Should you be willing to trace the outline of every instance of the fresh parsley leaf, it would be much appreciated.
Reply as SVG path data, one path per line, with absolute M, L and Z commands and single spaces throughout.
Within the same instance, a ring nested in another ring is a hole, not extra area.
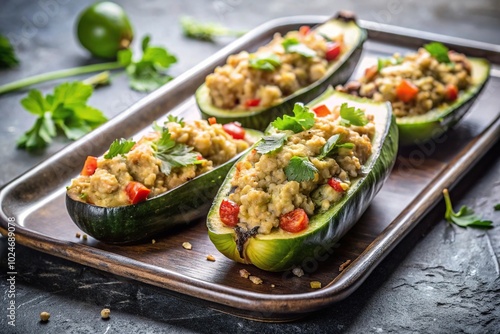
M 315 56 L 316 56 L 316 52 L 308 47 L 304 44 L 299 42 L 296 38 L 287 38 L 283 40 L 282 45 L 283 46 L 286 53 L 296 53 L 301 55 L 307 58 L 311 58 Z
M 300 182 L 313 180 L 318 172 L 317 168 L 311 163 L 307 157 L 294 156 L 290 160 L 288 165 L 284 169 L 288 181 L 295 181 Z
M 79 138 L 97 127 L 108 120 L 99 110 L 87 105 L 87 101 L 93 92 L 92 86 L 79 82 L 67 82 L 59 85 L 54 89 L 54 93 L 44 97 L 40 91 L 36 90 L 31 90 L 26 97 L 21 100 L 22 106 L 29 112 L 39 117 L 38 118 L 32 128 L 27 131 L 17 142 L 18 147 L 29 150 L 40 149 L 46 147 L 56 135 L 59 129 L 68 139 L 74 140 Z
M 153 148 L 155 151 L 155 156 L 162 161 L 161 169 L 164 174 L 169 175 L 171 172 L 172 168 L 185 166 L 202 163 L 202 161 L 198 159 L 199 154 L 195 152 L 192 152 L 193 148 L 183 144 L 177 143 L 173 140 L 167 128 L 162 128 L 162 136 L 153 144 Z
M 252 57 L 249 60 L 249 66 L 252 68 L 260 70 L 269 71 L 273 71 L 277 69 L 281 64 L 281 61 L 277 55 L 273 54 L 269 54 L 267 55 L 263 55 Z
M 167 121 L 170 122 L 174 122 L 180 124 L 182 128 L 185 125 L 184 120 L 182 117 L 180 117 L 172 115 L 168 115 L 167 117 Z
M 353 107 L 349 107 L 347 103 L 343 103 L 340 108 L 341 124 L 345 126 L 351 126 L 349 125 L 360 126 L 364 126 L 369 122 L 363 110 Z
M 495 212 L 496 211 L 500 211 L 500 202 L 498 205 L 497 203 L 494 207 Z
M 315 122 L 315 113 L 311 112 L 309 108 L 301 103 L 295 103 L 293 111 L 294 116 L 284 115 L 283 118 L 278 117 L 275 121 L 271 122 L 273 127 L 279 130 L 292 130 L 295 134 L 312 128 Z
M 155 46 L 150 46 L 150 36 L 145 36 L 142 41 L 143 54 L 141 59 L 137 61 L 133 60 L 132 50 L 128 49 L 119 51 L 118 56 L 118 60 L 122 65 L 126 67 L 126 72 L 129 78 L 129 85 L 133 90 L 149 92 L 158 88 L 172 79 L 172 77 L 167 74 L 166 71 L 171 65 L 177 62 L 176 57 L 164 48 Z
M 216 37 L 233 36 L 237 37 L 242 36 L 246 32 L 230 29 L 225 27 L 219 24 L 215 23 L 202 23 L 189 17 L 182 17 L 180 21 L 183 34 L 189 38 L 205 41 L 213 42 Z
M 273 153 L 279 150 L 284 145 L 287 140 L 288 137 L 286 133 L 277 133 L 267 136 L 263 136 L 261 142 L 257 145 L 256 150 L 258 153 L 263 154 Z
M 480 216 L 475 215 L 474 211 L 466 206 L 462 206 L 457 213 L 454 212 L 448 190 L 444 188 L 443 195 L 445 200 L 446 208 L 445 214 L 445 218 L 449 223 L 453 223 L 461 227 L 465 227 L 492 228 L 493 221 L 483 220 Z
M 424 45 L 424 47 L 430 54 L 433 57 L 441 63 L 451 63 L 451 60 L 449 59 L 448 52 L 448 48 L 444 45 L 442 43 L 436 42 L 431 42 L 431 43 Z
M 136 143 L 135 141 L 122 138 L 120 139 L 115 139 L 110 146 L 108 151 L 104 156 L 105 159 L 111 159 L 119 155 L 124 155 L 129 152 Z
M 321 149 L 320 153 L 317 158 L 319 159 L 323 159 L 324 158 L 335 151 L 336 149 L 343 148 L 351 149 L 355 147 L 353 143 L 345 143 L 339 144 L 340 136 L 339 134 L 335 134 L 329 138 L 325 144 Z
M 19 61 L 11 44 L 9 40 L 4 36 L 0 35 L 0 68 L 12 68 L 19 64 Z
M 398 65 L 402 63 L 403 62 L 403 58 L 401 57 L 396 57 L 398 58 L 392 57 L 388 58 L 378 58 L 377 66 L 377 70 L 378 72 L 385 67 L 393 65 Z

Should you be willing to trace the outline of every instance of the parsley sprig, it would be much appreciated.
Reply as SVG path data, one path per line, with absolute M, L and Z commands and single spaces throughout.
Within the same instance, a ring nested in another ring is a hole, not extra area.
M 266 54 L 262 55 L 251 55 L 249 59 L 249 66 L 252 68 L 265 71 L 273 71 L 277 69 L 281 64 L 281 61 L 277 55 L 273 54 Z
M 352 143 L 339 143 L 340 139 L 341 136 L 339 134 L 335 134 L 329 138 L 325 144 L 321 149 L 320 153 L 317 158 L 322 159 L 338 150 L 339 148 L 343 148 L 350 149 L 354 148 L 354 144 Z
M 18 147 L 29 150 L 41 149 L 47 146 L 57 134 L 59 130 L 69 139 L 75 140 L 107 121 L 107 119 L 102 112 L 86 104 L 93 91 L 93 86 L 80 82 L 66 82 L 55 87 L 53 94 L 49 94 L 44 97 L 39 90 L 31 90 L 25 98 L 21 100 L 22 106 L 29 112 L 38 116 L 33 127 L 20 137 L 17 143 Z
M 10 42 L 5 36 L 1 35 L 0 36 L 0 68 L 12 68 L 19 64 L 19 61 L 12 46 Z
M 309 181 L 313 180 L 318 172 L 317 168 L 311 162 L 307 157 L 294 156 L 290 160 L 288 165 L 284 169 L 286 176 L 287 176 L 287 180 L 300 182 L 305 181 Z
M 264 136 L 263 135 L 262 140 L 258 146 L 256 147 L 256 151 L 261 154 L 267 154 L 277 152 L 284 145 L 288 138 L 288 137 L 287 133 L 282 132 L 284 133 L 276 133 L 268 136 Z
M 283 40 L 282 45 L 283 46 L 286 53 L 296 53 L 302 55 L 302 56 L 307 58 L 311 58 L 316 56 L 316 52 L 308 47 L 304 44 L 299 42 L 296 38 L 287 38 Z
M 342 103 L 340 110 L 340 116 L 341 118 L 340 123 L 345 126 L 352 126 L 350 125 L 359 126 L 364 126 L 369 122 L 365 115 L 364 111 L 359 108 L 349 107 L 347 103 Z
M 124 155 L 129 152 L 136 143 L 135 141 L 122 138 L 121 139 L 117 139 L 113 141 L 109 148 L 107 153 L 104 156 L 105 159 L 111 159 L 119 155 Z
M 448 190 L 444 188 L 443 195 L 445 200 L 446 208 L 445 214 L 445 218 L 449 223 L 453 223 L 461 227 L 493 228 L 492 221 L 484 220 L 479 216 L 475 215 L 474 211 L 466 206 L 462 206 L 458 212 L 454 212 Z
M 161 130 L 161 137 L 153 143 L 153 148 L 155 152 L 155 156 L 162 161 L 161 168 L 162 172 L 168 176 L 171 172 L 172 168 L 181 167 L 202 163 L 202 160 L 198 160 L 199 153 L 193 152 L 193 148 L 183 144 L 175 142 L 175 140 L 171 139 L 171 135 L 166 127 L 162 127 Z
M 142 48 L 143 54 L 141 59 L 134 61 L 132 51 L 129 49 L 119 51 L 118 56 L 119 63 L 126 68 L 126 71 L 129 78 L 129 84 L 132 89 L 139 91 L 149 92 L 158 88 L 172 79 L 172 77 L 166 73 L 166 70 L 173 64 L 177 62 L 176 57 L 163 47 L 155 46 L 150 46 L 150 37 L 146 35 L 142 41 Z
M 184 119 L 181 117 L 176 116 L 172 115 L 168 115 L 167 118 L 167 122 L 174 122 L 180 124 L 182 128 L 185 124 Z
M 448 48 L 444 45 L 442 43 L 436 42 L 432 42 L 423 46 L 429 52 L 431 56 L 435 58 L 438 62 L 443 63 L 451 63 L 451 61 L 448 54 Z

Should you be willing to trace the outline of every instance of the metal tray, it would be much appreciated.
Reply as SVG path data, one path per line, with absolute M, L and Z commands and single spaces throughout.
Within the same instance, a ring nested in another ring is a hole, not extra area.
M 440 199 L 442 188 L 453 186 L 495 144 L 500 134 L 500 118 L 495 95 L 500 89 L 500 46 L 366 22 L 359 23 L 370 32 L 360 63 L 353 77 L 358 77 L 361 70 L 381 56 L 387 56 L 396 51 L 403 53 L 414 50 L 427 41 L 440 41 L 467 55 L 488 58 L 492 63 L 491 77 L 483 92 L 461 123 L 451 131 L 429 143 L 400 151 L 395 167 L 388 180 L 355 227 L 345 235 L 334 249 L 318 250 L 318 256 L 304 261 L 303 266 L 306 275 L 299 278 L 290 273 L 270 273 L 232 262 L 219 254 L 209 240 L 203 220 L 195 222 L 189 227 L 156 237 L 156 242 L 129 246 L 114 246 L 103 244 L 91 238 L 85 240 L 75 237 L 76 232 L 82 233 L 71 221 L 66 211 L 64 201 L 65 187 L 78 172 L 87 155 L 100 155 L 114 138 L 136 136 L 170 112 L 191 119 L 200 117 L 193 98 L 194 91 L 217 65 L 224 63 L 227 56 L 242 50 L 252 50 L 267 42 L 275 32 L 285 32 L 305 24 L 316 24 L 327 20 L 325 16 L 302 16 L 273 20 L 255 29 L 200 64 L 140 101 L 98 129 L 62 150 L 0 190 L 1 220 L 0 231 L 5 235 L 10 221 L 15 229 L 17 243 L 102 270 L 164 288 L 166 292 L 236 315 L 264 321 L 288 321 L 302 316 L 347 297 L 363 282 L 377 265 Z M 255 285 L 239 276 L 238 272 L 242 267 L 264 280 L 263 285 Z M 321 281 L 323 288 L 316 290 L 311 289 L 309 283 L 313 281 Z M 183 250 L 181 243 L 188 240 L 193 246 L 191 251 Z M 342 271 L 338 267 L 347 260 L 353 261 Z M 205 260 L 208 253 L 216 257 L 215 263 Z

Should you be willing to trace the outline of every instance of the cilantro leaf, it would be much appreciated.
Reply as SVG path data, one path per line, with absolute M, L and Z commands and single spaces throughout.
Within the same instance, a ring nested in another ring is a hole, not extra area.
M 287 38 L 283 40 L 282 45 L 284 47 L 285 53 L 296 53 L 301 55 L 307 58 L 311 58 L 315 56 L 316 56 L 316 52 L 308 47 L 304 44 L 299 42 L 296 38 Z
M 354 148 L 354 144 L 352 143 L 347 143 L 339 144 L 340 136 L 339 134 L 335 134 L 329 138 L 325 144 L 321 149 L 320 153 L 317 158 L 322 159 L 329 155 L 330 153 L 334 152 L 335 149 L 341 148 L 345 148 L 350 149 Z
M 296 103 L 293 110 L 294 116 L 284 115 L 283 118 L 278 117 L 275 121 L 272 122 L 272 126 L 279 130 L 292 130 L 295 134 L 312 128 L 315 122 L 315 113 L 311 112 L 309 108 L 301 103 Z
M 345 126 L 351 126 L 349 125 L 360 126 L 364 126 L 369 122 L 363 110 L 353 107 L 349 107 L 347 103 L 343 103 L 340 108 L 341 124 Z
M 288 165 L 284 169 L 286 176 L 288 181 L 295 181 L 300 182 L 313 180 L 318 172 L 317 168 L 311 163 L 307 157 L 294 156 L 290 160 Z
M 129 152 L 136 143 L 135 141 L 122 138 L 114 140 L 110 146 L 108 151 L 104 156 L 105 159 L 111 159 L 119 155 L 124 155 Z
M 168 115 L 167 118 L 167 122 L 174 122 L 180 124 L 182 128 L 185 125 L 184 120 L 182 117 L 175 116 L 173 115 Z
M 4 36 L 0 35 L 0 68 L 12 68 L 19 64 L 19 61 L 11 44 L 9 40 Z
M 189 17 L 182 17 L 180 21 L 183 34 L 189 38 L 205 41 L 213 42 L 216 37 L 229 36 L 233 36 L 237 37 L 242 36 L 246 32 L 230 29 L 225 27 L 219 24 L 213 23 L 201 23 Z
M 48 94 L 44 97 L 40 91 L 36 90 L 31 90 L 26 97 L 21 100 L 22 106 L 29 112 L 39 117 L 33 126 L 25 134 L 21 136 L 17 143 L 17 147 L 29 150 L 40 149 L 47 146 L 57 134 L 59 129 L 68 139 L 75 140 L 107 121 L 107 119 L 99 110 L 87 105 L 87 101 L 93 92 L 92 86 L 81 82 L 66 82 L 55 87 L 53 94 Z
M 186 145 L 177 143 L 173 140 L 167 128 L 163 128 L 161 137 L 157 141 L 153 143 L 153 148 L 155 151 L 155 156 L 161 160 L 161 170 L 166 175 L 170 175 L 172 168 L 186 166 L 195 164 L 199 164 L 203 161 L 199 160 L 198 161 L 199 153 L 193 152 L 193 148 Z
M 133 90 L 149 92 L 158 88 L 172 79 L 172 77 L 167 74 L 166 71 L 171 65 L 177 62 L 176 57 L 170 53 L 165 48 L 149 45 L 150 40 L 150 36 L 145 36 L 142 41 L 143 54 L 141 59 L 137 61 L 134 61 L 132 51 L 129 49 L 122 50 L 118 52 L 118 60 L 120 64 L 126 67 L 126 72 L 129 78 L 129 85 Z
M 496 211 L 500 211 L 500 203 L 495 205 L 494 206 L 494 210 Z
M 446 208 L 445 214 L 445 218 L 449 223 L 453 223 L 461 227 L 465 227 L 492 228 L 493 221 L 483 220 L 480 216 L 475 215 L 474 211 L 466 206 L 462 206 L 457 213 L 454 212 L 448 190 L 444 188 L 443 195 L 445 200 Z
M 262 55 L 258 56 L 250 57 L 249 62 L 249 66 L 252 68 L 267 71 L 273 71 L 277 69 L 281 64 L 281 61 L 277 55 L 273 54 L 270 54 L 266 55 Z
M 264 136 L 262 137 L 262 141 L 257 145 L 256 150 L 258 153 L 263 154 L 273 153 L 279 150 L 284 144 L 287 140 L 287 136 L 288 137 L 286 133 L 276 133 L 269 136 Z
M 449 59 L 448 52 L 448 48 L 444 45 L 442 43 L 436 42 L 432 42 L 423 46 L 429 52 L 431 56 L 435 58 L 438 62 L 443 63 L 451 63 L 451 60 Z

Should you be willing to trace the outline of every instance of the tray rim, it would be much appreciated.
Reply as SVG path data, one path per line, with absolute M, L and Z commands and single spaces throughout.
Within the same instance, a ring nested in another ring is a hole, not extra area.
M 308 313 L 344 299 L 358 287 L 399 242 L 437 202 L 443 187 L 450 187 L 462 177 L 474 165 L 463 161 L 477 161 L 498 139 L 500 131 L 500 120 L 498 116 L 483 132 L 472 140 L 435 178 L 443 174 L 444 177 L 422 196 L 418 195 L 343 272 L 322 289 L 309 292 L 275 295 L 242 290 L 183 275 L 177 272 L 152 265 L 111 252 L 46 236 L 16 224 L 16 242 L 34 249 L 115 274 L 150 284 L 188 296 L 235 309 L 253 311 L 258 310 L 267 318 L 266 314 L 279 318 Z M 73 150 L 81 143 L 105 132 L 113 125 L 118 124 L 141 109 L 144 105 L 169 92 L 174 86 L 183 84 L 198 72 L 206 70 L 235 50 L 268 31 L 285 25 L 302 24 L 326 21 L 327 16 L 306 15 L 280 18 L 269 21 L 253 29 L 243 37 L 226 46 L 204 61 L 180 75 L 171 82 L 140 100 L 122 112 L 100 128 L 76 142 L 68 145 L 55 154 L 0 188 L 0 204 L 12 188 L 29 176 L 36 175 L 39 170 Z M 500 45 L 464 39 L 373 22 L 358 20 L 359 25 L 368 30 L 369 34 L 389 35 L 415 39 L 444 41 L 448 44 L 492 52 L 500 59 Z M 2 209 L 0 215 L 0 233 L 7 235 L 7 216 Z M 109 271 L 103 264 L 103 260 L 114 262 L 120 270 Z M 413 202 L 424 202 L 430 200 L 435 203 L 422 210 L 422 206 L 412 206 Z M 404 233 L 395 239 L 394 234 L 401 229 Z M 301 303 L 306 297 L 308 301 L 306 310 Z M 472 147 L 485 147 L 485 150 L 469 149 Z M 62 247 L 48 249 L 54 245 Z M 409 206 L 415 209 L 408 210 Z

